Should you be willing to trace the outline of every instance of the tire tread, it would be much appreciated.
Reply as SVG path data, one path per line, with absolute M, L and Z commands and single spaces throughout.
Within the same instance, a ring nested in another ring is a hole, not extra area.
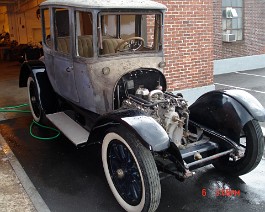
M 150 190 L 150 205 L 145 208 L 149 210 L 147 210 L 143 209 L 143 211 L 153 212 L 154 211 L 158 208 L 160 202 L 161 194 L 161 189 L 160 180 L 156 166 L 155 162 L 151 153 L 151 152 L 138 141 L 139 142 L 132 142 L 136 147 L 140 156 L 141 157 L 144 164 L 145 169 L 148 179 L 149 177 L 149 182 L 151 182 L 151 185 L 149 186 Z
M 236 166 L 234 165 L 232 166 L 226 165 L 222 159 L 219 162 L 219 160 L 213 164 L 217 169 L 224 172 L 234 176 L 238 176 L 243 175 L 251 171 L 257 167 L 261 160 L 263 155 L 264 147 L 264 139 L 263 135 L 262 130 L 258 121 L 254 120 L 251 120 L 244 126 L 247 127 L 249 132 L 251 135 L 248 142 L 252 142 L 252 144 L 254 149 L 251 150 L 251 155 L 247 156 L 248 158 L 240 162 L 240 160 L 244 159 L 245 158 L 240 159 Z M 253 141 L 250 140 L 253 139 Z
M 144 202 L 143 207 L 140 211 L 147 212 L 155 212 L 158 207 L 160 202 L 161 194 L 161 189 L 160 180 L 158 172 L 154 158 L 150 150 L 143 145 L 137 136 L 133 133 L 128 131 L 123 127 L 120 126 L 118 127 L 108 129 L 105 135 L 107 136 L 109 132 L 110 133 L 114 133 L 120 136 L 127 144 L 130 148 L 134 155 L 140 168 L 141 173 L 142 175 L 145 192 L 144 191 L 145 198 Z M 102 144 L 104 146 L 104 139 Z

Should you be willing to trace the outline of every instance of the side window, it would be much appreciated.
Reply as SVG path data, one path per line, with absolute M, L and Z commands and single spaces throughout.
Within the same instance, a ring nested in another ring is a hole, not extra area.
M 69 34 L 70 36 L 69 25 L 69 11 L 66 9 L 56 8 L 54 11 L 54 26 L 55 44 L 55 50 L 57 50 L 57 51 L 65 54 L 69 54 L 70 52 L 70 39 Z
M 76 11 L 75 15 L 76 21 L 75 20 L 76 26 L 76 40 L 77 52 L 77 56 L 84 57 L 88 58 L 93 57 L 93 18 L 91 13 L 87 12 L 80 11 Z
M 143 18 L 143 22 L 144 24 L 142 25 L 143 27 L 142 31 L 144 32 L 143 35 L 145 38 L 147 45 L 151 47 L 153 46 L 154 35 L 155 31 L 155 15 L 144 15 Z
M 142 27 L 141 31 L 142 33 L 142 37 L 145 39 L 146 45 L 150 49 L 154 49 L 152 50 L 160 49 L 160 51 L 162 47 L 161 40 L 161 26 L 162 28 L 161 19 L 161 15 L 159 14 L 152 14 L 148 15 L 143 15 L 141 20 L 142 22 Z
M 42 21 L 43 27 L 43 40 L 46 45 L 51 48 L 52 48 L 53 44 L 52 46 L 51 38 L 50 35 L 51 37 L 50 24 L 50 18 L 49 9 L 45 9 L 42 11 L 42 15 L 43 19 L 42 17 L 43 23 Z
M 126 40 L 126 39 L 131 37 L 135 37 L 136 35 L 135 28 L 136 30 L 135 23 L 135 17 L 137 16 L 133 15 L 123 15 L 121 16 L 120 17 L 120 35 L 122 39 Z
M 121 13 L 120 15 L 102 14 L 98 22 L 98 28 L 102 30 L 98 31 L 99 54 L 102 55 L 124 54 L 128 54 L 147 51 L 158 51 L 162 49 L 161 37 L 162 23 L 161 14 L 147 14 L 143 15 L 139 14 Z
M 102 31 L 103 38 L 112 38 L 110 37 L 116 38 L 117 36 L 117 16 L 115 15 L 105 15 L 101 17 L 101 21 Z
M 243 14 L 244 9 L 243 6 L 243 0 L 222 0 L 222 20 L 223 40 L 225 42 L 229 42 L 234 41 L 243 40 L 243 27 L 244 29 L 243 23 L 244 25 Z

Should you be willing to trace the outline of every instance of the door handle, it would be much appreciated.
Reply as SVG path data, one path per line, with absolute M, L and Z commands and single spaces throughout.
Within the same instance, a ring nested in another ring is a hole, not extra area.
M 67 67 L 66 70 L 67 72 L 71 72 L 73 69 L 73 67 L 71 66 L 69 67 Z

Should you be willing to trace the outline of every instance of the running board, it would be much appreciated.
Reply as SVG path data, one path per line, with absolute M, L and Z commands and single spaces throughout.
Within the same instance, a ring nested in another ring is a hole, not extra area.
M 83 144 L 87 142 L 88 138 L 90 133 L 81 126 L 67 115 L 63 112 L 59 112 L 57 113 L 51 114 L 47 114 L 46 117 L 73 143 L 77 146 Z

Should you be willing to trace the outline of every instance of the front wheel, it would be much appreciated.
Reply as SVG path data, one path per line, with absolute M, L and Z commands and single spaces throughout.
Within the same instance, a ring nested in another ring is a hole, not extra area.
M 230 157 L 229 156 L 221 158 L 216 162 L 213 164 L 217 169 L 227 173 L 231 175 L 237 176 L 245 174 L 249 172 L 255 168 L 259 163 L 261 160 L 263 154 L 264 148 L 264 141 L 263 134 L 261 128 L 259 124 L 256 120 L 250 120 L 244 127 L 241 134 L 240 141 L 240 146 L 244 148 L 245 152 L 243 158 L 239 158 L 241 159 L 235 161 Z
M 114 128 L 109 130 L 103 140 L 102 149 L 102 159 L 104 171 L 109 185 L 118 203 L 127 211 L 135 212 L 144 211 L 155 211 L 159 205 L 161 194 L 161 190 L 160 181 L 156 165 L 153 157 L 150 151 L 141 144 L 139 140 L 132 134 L 125 131 L 120 128 Z

